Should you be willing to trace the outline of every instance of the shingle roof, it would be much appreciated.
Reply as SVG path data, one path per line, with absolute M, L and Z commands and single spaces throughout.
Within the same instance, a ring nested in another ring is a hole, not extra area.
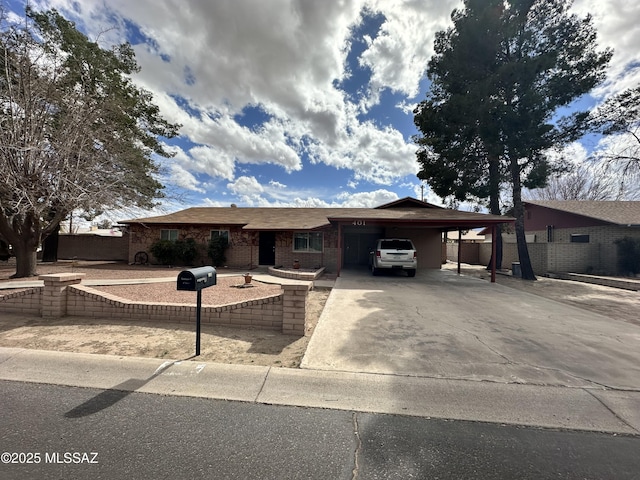
M 551 201 L 526 201 L 525 203 L 575 214 L 619 225 L 640 225 L 640 201 L 570 201 L 555 200 Z
M 194 207 L 166 215 L 120 221 L 124 224 L 139 223 L 143 224 L 202 225 L 241 225 L 248 230 L 309 230 L 330 225 L 331 221 L 374 220 L 386 222 L 417 223 L 427 223 L 431 226 L 449 226 L 460 223 L 464 226 L 485 226 L 497 223 L 510 222 L 512 218 L 439 208 L 388 208 L 384 209 L 366 208 L 311 208 L 231 207 Z

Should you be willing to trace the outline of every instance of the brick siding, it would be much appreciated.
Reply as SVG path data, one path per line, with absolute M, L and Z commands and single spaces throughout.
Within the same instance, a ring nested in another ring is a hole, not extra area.
M 225 254 L 226 260 L 225 265 L 233 268 L 250 269 L 256 267 L 259 261 L 259 232 L 247 232 L 236 226 L 215 225 L 202 227 L 188 226 L 177 228 L 179 239 L 193 238 L 199 246 L 200 254 L 194 263 L 198 265 L 209 265 L 210 261 L 206 254 L 207 245 L 210 237 L 211 230 L 228 230 L 230 234 L 230 242 Z M 281 265 L 288 268 L 293 266 L 294 260 L 299 260 L 302 268 L 314 268 L 320 266 L 326 266 L 329 271 L 336 271 L 338 258 L 337 239 L 337 231 L 331 227 L 320 230 L 324 235 L 324 248 L 322 253 L 293 252 L 293 231 L 281 231 L 276 233 L 275 265 Z M 128 259 L 129 263 L 133 263 L 135 254 L 141 251 L 148 253 L 152 264 L 157 262 L 150 253 L 150 246 L 160 239 L 160 231 L 169 227 L 162 226 L 144 227 L 133 224 L 130 229 L 130 239 Z

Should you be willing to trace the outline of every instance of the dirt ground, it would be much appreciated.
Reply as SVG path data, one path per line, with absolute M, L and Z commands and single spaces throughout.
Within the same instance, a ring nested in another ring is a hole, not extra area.
M 134 356 L 181 360 L 191 358 L 195 353 L 195 317 L 192 323 L 168 323 L 156 324 L 109 319 L 97 319 L 77 317 L 67 317 L 57 320 L 44 320 L 38 317 L 3 313 L 0 317 L 0 346 L 124 356 Z M 196 359 L 210 362 L 292 367 L 298 366 L 306 349 L 308 342 L 329 294 L 328 290 L 317 289 L 310 292 L 307 299 L 307 330 L 304 337 L 284 335 L 277 331 L 243 328 L 218 327 L 203 324 L 201 330 L 201 355 Z M 69 272 L 86 273 L 86 279 L 152 278 L 177 276 L 181 268 L 142 266 L 129 266 L 124 264 L 91 262 L 61 262 L 57 264 L 40 264 L 38 274 Z M 0 268 L 0 284 L 7 282 L 14 271 L 12 265 L 2 264 Z M 243 291 L 252 296 L 257 289 L 234 289 L 234 293 Z M 130 286 L 131 294 L 137 286 Z M 9 290 L 0 290 L 1 295 Z M 156 290 L 163 284 L 156 285 Z
M 127 356 L 137 356 L 178 360 L 189 359 L 195 354 L 195 323 L 173 324 L 155 324 L 108 319 L 100 320 L 76 317 L 68 317 L 53 321 L 31 316 L 1 314 L 0 319 L 0 346 Z M 299 366 L 311 335 L 329 294 L 329 290 L 315 290 L 309 293 L 307 304 L 307 331 L 304 337 L 284 335 L 275 331 L 202 325 L 201 354 L 197 360 L 224 363 L 293 367 Z M 506 275 L 497 275 L 497 283 L 640 326 L 640 292 L 630 291 L 582 283 L 540 277 L 537 282 L 528 282 Z M 73 271 L 87 273 L 86 279 L 98 279 L 165 277 L 176 276 L 180 269 L 107 263 L 76 262 L 40 265 L 39 274 Z M 482 266 L 462 265 L 462 273 L 489 280 L 491 274 Z M 0 264 L 0 284 L 5 282 L 13 272 L 13 266 Z M 455 269 L 457 264 L 446 264 L 444 268 Z

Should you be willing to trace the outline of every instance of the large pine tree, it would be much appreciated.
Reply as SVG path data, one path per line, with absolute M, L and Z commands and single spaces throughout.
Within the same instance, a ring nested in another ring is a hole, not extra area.
M 552 147 L 577 139 L 587 129 L 586 112 L 576 112 L 569 117 L 557 118 L 558 111 L 589 91 L 604 79 L 606 67 L 612 54 L 609 50 L 597 51 L 596 34 L 590 17 L 580 18 L 569 13 L 571 0 L 464 0 L 465 7 L 452 13 L 453 27 L 436 35 L 435 54 L 429 64 L 428 75 L 432 85 L 426 99 L 415 110 L 415 122 L 422 134 L 415 139 L 419 145 L 418 160 L 421 166 L 419 177 L 427 180 L 437 194 L 444 196 L 488 198 L 492 213 L 498 213 L 500 192 L 508 185 L 512 197 L 519 256 L 523 278 L 535 280 L 524 235 L 524 211 L 521 194 L 523 187 L 534 188 L 544 185 L 550 172 L 562 166 L 553 165 L 546 153 Z

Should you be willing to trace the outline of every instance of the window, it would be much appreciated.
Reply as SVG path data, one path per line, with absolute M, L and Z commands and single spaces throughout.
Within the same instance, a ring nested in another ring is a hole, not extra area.
M 323 250 L 323 233 L 308 232 L 306 233 L 294 233 L 294 239 L 293 252 L 300 252 L 321 253 Z
M 178 230 L 176 229 L 162 229 L 161 232 L 161 240 L 176 241 L 178 238 Z
M 228 245 L 229 241 L 229 231 L 227 230 L 212 230 L 210 236 L 211 241 L 215 238 L 224 238 L 227 242 Z
M 380 249 L 401 250 L 414 250 L 414 247 L 411 241 L 407 240 L 395 239 L 388 240 L 382 240 L 380 243 Z
M 571 234 L 570 238 L 570 242 L 573 243 L 589 243 L 590 241 L 590 236 L 587 234 Z

